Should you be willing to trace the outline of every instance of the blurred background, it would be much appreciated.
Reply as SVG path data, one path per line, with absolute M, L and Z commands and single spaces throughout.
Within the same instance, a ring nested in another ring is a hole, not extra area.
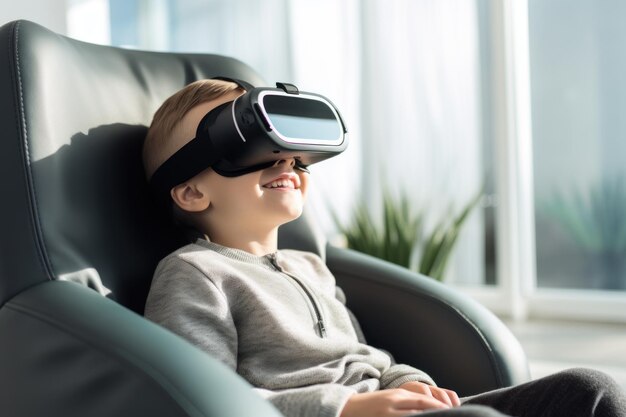
M 421 236 L 430 237 L 444 221 L 457 218 L 466 208 L 468 214 L 454 231 L 454 238 L 441 280 L 472 296 L 503 318 L 520 338 L 529 355 L 534 377 L 570 366 L 592 366 L 609 372 L 626 387 L 626 120 L 621 114 L 626 103 L 626 49 L 626 27 L 621 22 L 626 3 L 614 0 L 444 0 L 164 0 L 1 0 L 0 24 L 17 19 L 30 19 L 59 33 L 88 42 L 138 49 L 226 54 L 240 59 L 259 71 L 270 85 L 277 81 L 294 82 L 301 90 L 318 92 L 332 99 L 342 112 L 350 130 L 351 145 L 345 153 L 313 168 L 314 185 L 310 202 L 330 240 L 345 245 L 341 227 L 352 223 L 360 206 L 366 206 L 375 219 L 384 217 L 383 197 L 407 201 L 420 226 Z M 427 251 L 425 245 L 412 248 L 412 268 Z

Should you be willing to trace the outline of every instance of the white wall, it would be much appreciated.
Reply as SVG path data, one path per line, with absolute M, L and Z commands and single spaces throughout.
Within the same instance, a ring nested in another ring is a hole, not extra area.
M 0 0 L 0 25 L 19 19 L 23 19 L 32 21 L 44 26 L 49 29 L 58 33 L 66 34 L 66 0 Z

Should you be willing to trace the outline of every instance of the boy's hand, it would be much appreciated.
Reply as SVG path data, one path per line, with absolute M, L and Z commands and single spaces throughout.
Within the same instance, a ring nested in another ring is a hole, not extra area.
M 405 389 L 398 388 L 365 393 L 354 394 L 345 405 L 339 417 L 401 417 L 418 413 L 422 411 L 434 409 L 447 409 L 451 406 L 439 400 L 432 395 L 428 395 Z
M 455 407 L 460 405 L 460 401 L 458 396 L 455 391 L 440 388 L 429 385 L 424 383 L 418 382 L 409 382 L 400 386 L 399 388 L 416 393 L 427 395 L 433 397 L 441 402 L 450 406 L 451 407 Z

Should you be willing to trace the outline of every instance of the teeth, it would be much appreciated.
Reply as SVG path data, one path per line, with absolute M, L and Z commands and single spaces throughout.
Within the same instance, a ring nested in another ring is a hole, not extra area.
M 280 180 L 274 181 L 266 185 L 266 187 L 271 188 L 294 188 L 293 184 L 290 180 L 286 179 L 282 179 Z

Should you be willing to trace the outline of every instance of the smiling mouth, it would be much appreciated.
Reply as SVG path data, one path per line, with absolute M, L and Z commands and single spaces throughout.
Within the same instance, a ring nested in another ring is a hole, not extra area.
M 296 175 L 292 173 L 282 173 L 276 177 L 272 180 L 262 186 L 264 188 L 274 190 L 284 190 L 282 191 L 298 190 L 300 189 L 301 183 L 300 178 Z
M 271 182 L 263 186 L 264 188 L 273 189 L 278 189 L 293 190 L 297 189 L 297 188 L 293 181 L 289 179 L 279 179 Z

